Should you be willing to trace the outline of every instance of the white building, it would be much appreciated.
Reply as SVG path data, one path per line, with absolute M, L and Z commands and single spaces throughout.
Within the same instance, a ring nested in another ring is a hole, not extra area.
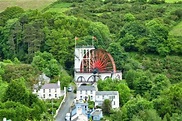
M 103 103 L 105 99 L 109 99 L 111 102 L 112 108 L 119 108 L 119 95 L 118 91 L 97 91 L 95 97 L 95 106 L 102 106 L 102 102 Z
M 77 46 L 76 45 L 75 50 L 74 75 L 74 79 L 75 83 L 92 83 L 97 81 L 100 79 L 104 80 L 108 78 L 117 79 L 122 80 L 122 73 L 121 71 L 117 71 L 116 68 L 114 60 L 110 54 L 104 50 L 102 49 L 94 49 L 96 48 L 92 45 L 93 46 Z M 100 68 L 95 65 L 100 65 L 96 63 L 100 63 L 104 68 L 102 69 L 98 69 Z M 93 72 L 96 68 L 98 72 L 95 75 Z M 107 67 L 108 66 L 110 67 Z
M 71 107 L 71 121 L 88 121 L 88 115 L 87 117 L 89 109 L 88 107 L 88 103 L 83 102 L 83 100 L 77 100 L 74 105 L 75 106 Z
M 87 86 L 83 85 L 85 86 L 82 85 L 78 87 L 77 90 L 77 100 L 86 100 L 90 99 L 91 101 L 95 101 L 95 96 L 96 90 L 95 86 Z
M 118 91 L 98 91 L 97 86 L 90 86 L 84 85 L 80 85 L 77 89 L 77 100 L 88 100 L 89 97 L 90 99 L 90 100 L 95 102 L 95 106 L 102 106 L 102 102 L 103 103 L 105 99 L 110 99 L 111 101 L 112 108 L 119 108 L 119 95 Z
M 60 98 L 63 94 L 62 92 L 61 94 L 60 81 L 56 82 L 58 83 L 50 83 L 42 85 L 37 86 L 36 84 L 34 87 L 33 93 L 39 95 L 37 96 L 41 99 L 56 99 Z

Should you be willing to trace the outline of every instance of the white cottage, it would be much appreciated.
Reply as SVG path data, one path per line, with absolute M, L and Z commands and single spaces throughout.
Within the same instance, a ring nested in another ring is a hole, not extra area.
M 43 85 L 35 86 L 34 85 L 34 89 L 33 93 L 36 94 L 37 94 L 40 99 L 56 99 L 60 98 L 63 94 L 61 93 L 60 82 L 59 80 L 57 83 L 48 83 Z
M 95 101 L 95 96 L 96 90 L 95 86 L 88 86 L 82 85 L 78 87 L 77 90 L 77 100 L 88 100 L 90 98 L 91 101 Z
M 95 106 L 102 106 L 102 102 L 103 103 L 105 99 L 107 99 L 111 100 L 112 109 L 113 108 L 119 108 L 119 92 L 117 91 L 98 91 L 97 87 L 92 85 L 88 86 L 89 85 L 82 85 L 78 87 L 77 90 L 77 100 L 88 100 L 89 97 L 90 99 L 90 100 L 95 102 Z
M 113 108 L 119 108 L 119 95 L 118 91 L 97 91 L 95 97 L 95 106 L 102 106 L 102 102 L 103 103 L 105 99 L 109 99 L 111 102 L 112 109 Z

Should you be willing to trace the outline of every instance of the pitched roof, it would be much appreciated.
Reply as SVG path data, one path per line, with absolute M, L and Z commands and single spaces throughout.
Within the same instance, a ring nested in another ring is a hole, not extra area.
M 43 73 L 40 75 L 39 75 L 38 79 L 40 82 L 45 81 L 43 82 L 49 83 L 50 82 L 50 78 L 48 77 Z
M 95 92 L 96 88 L 93 86 L 86 86 L 80 85 L 82 86 L 78 87 L 77 91 L 78 89 L 79 91 L 82 90 L 94 90 Z
M 98 91 L 97 90 L 96 95 L 118 95 L 118 91 Z
M 95 110 L 90 114 L 93 116 L 97 116 L 101 114 L 102 112 L 102 110 L 101 109 L 97 109 Z
M 40 88 L 43 89 L 56 89 L 61 87 L 56 83 L 48 83 L 50 84 L 45 84 Z

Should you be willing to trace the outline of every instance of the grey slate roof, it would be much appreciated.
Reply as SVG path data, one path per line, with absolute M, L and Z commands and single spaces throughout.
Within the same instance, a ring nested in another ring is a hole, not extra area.
M 41 89 L 55 89 L 60 88 L 57 83 L 51 83 L 53 84 L 50 83 L 48 84 L 46 84 L 42 85 Z
M 38 81 L 48 83 L 50 82 L 50 78 L 48 77 L 43 73 L 40 75 L 39 74 Z
M 98 91 L 97 90 L 96 95 L 118 95 L 118 91 Z
M 90 114 L 93 116 L 97 116 L 101 114 L 102 112 L 102 110 L 97 110 L 97 109 L 93 111 L 94 112 Z
M 94 86 L 86 86 L 80 85 L 82 86 L 78 87 L 77 91 L 78 89 L 78 91 L 83 90 L 91 90 L 95 91 L 96 90 Z

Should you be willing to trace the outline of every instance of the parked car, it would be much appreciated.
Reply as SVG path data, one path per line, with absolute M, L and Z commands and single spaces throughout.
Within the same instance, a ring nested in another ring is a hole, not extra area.
M 70 113 L 67 113 L 65 117 L 65 121 L 71 121 L 71 117 Z
M 68 92 L 72 92 L 72 87 L 70 87 L 72 86 L 68 87 L 67 91 L 68 89 Z

